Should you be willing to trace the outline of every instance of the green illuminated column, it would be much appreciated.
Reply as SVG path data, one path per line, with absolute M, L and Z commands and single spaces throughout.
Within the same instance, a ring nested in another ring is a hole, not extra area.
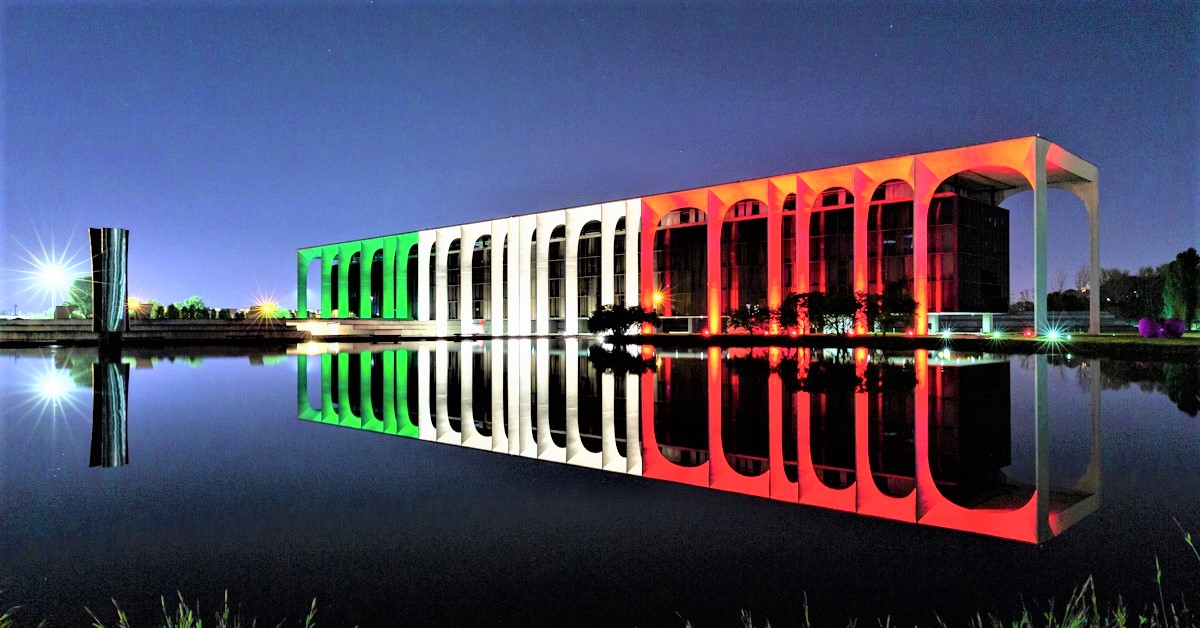
M 418 233 L 408 233 L 396 236 L 396 248 L 398 256 L 394 271 L 395 281 L 395 318 L 410 320 L 415 318 L 414 313 L 409 310 L 408 279 L 407 275 L 408 269 L 408 258 L 411 248 L 418 244 Z M 421 266 L 418 262 L 417 266 L 419 271 Z
M 409 352 L 405 350 L 396 350 L 395 355 L 395 412 L 397 419 L 397 435 L 410 438 L 418 438 L 419 430 L 417 423 L 410 414 L 408 401 L 409 375 L 408 365 L 409 361 Z
M 320 316 L 323 318 L 332 318 L 332 312 L 334 305 L 332 302 L 332 271 L 334 262 L 337 257 L 337 248 L 332 246 L 322 248 L 321 258 L 322 262 L 321 269 L 321 301 Z
M 381 318 L 388 319 L 396 318 L 396 297 L 395 293 L 396 257 L 397 243 L 395 237 L 384 238 L 382 250 L 383 256 L 382 288 L 380 312 Z
M 361 245 L 357 242 L 343 244 L 338 247 L 338 299 L 336 304 L 337 318 L 350 318 L 351 306 L 349 302 L 349 271 L 353 255 L 361 252 Z M 360 256 L 360 275 L 362 266 Z

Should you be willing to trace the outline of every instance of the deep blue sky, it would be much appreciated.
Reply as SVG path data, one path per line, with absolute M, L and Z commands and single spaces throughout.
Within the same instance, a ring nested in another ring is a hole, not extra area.
M 89 225 L 131 228 L 130 294 L 169 302 L 199 294 L 212 306 L 244 306 L 263 293 L 294 305 L 296 247 L 588 203 L 1032 134 L 1044 135 L 1101 167 L 1102 265 L 1132 268 L 1169 261 L 1179 250 L 1200 244 L 1200 62 L 1200 12 L 1194 2 L 1164 3 L 952 3 L 767 4 L 732 9 L 724 4 L 590 3 L 575 7 L 492 4 L 421 6 L 374 1 L 339 4 L 242 3 L 6 3 L 2 28 L 3 70 L 0 311 L 36 301 L 19 281 L 24 246 L 37 250 L 37 234 L 84 259 Z M 1071 277 L 1087 256 L 1083 209 L 1072 196 L 1051 196 L 1051 272 Z M 1013 293 L 1031 285 L 1028 202 L 1013 198 Z

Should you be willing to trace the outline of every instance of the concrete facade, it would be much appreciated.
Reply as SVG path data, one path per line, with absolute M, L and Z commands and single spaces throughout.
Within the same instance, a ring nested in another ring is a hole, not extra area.
M 588 312 L 579 312 L 578 241 L 586 224 L 599 222 L 601 238 L 600 303 L 638 303 L 649 309 L 660 305 L 663 287 L 655 285 L 655 235 L 667 215 L 685 208 L 702 212 L 707 231 L 707 309 L 703 326 L 711 333 L 720 332 L 722 276 L 720 264 L 722 225 L 733 218 L 730 209 L 749 200 L 764 205 L 767 234 L 767 307 L 778 307 L 787 291 L 806 292 L 809 285 L 809 220 L 827 192 L 843 188 L 853 196 L 854 210 L 852 281 L 855 293 L 868 290 L 868 214 L 874 193 L 885 184 L 902 182 L 912 189 L 912 296 L 918 303 L 915 331 L 922 334 L 929 331 L 929 209 L 935 194 L 947 180 L 958 175 L 990 190 L 997 203 L 1021 191 L 1033 191 L 1033 216 L 1013 218 L 1033 220 L 1034 316 L 1038 333 L 1050 330 L 1046 309 L 1047 279 L 1047 190 L 1054 187 L 1070 191 L 1082 200 L 1088 215 L 1090 285 L 1099 286 L 1099 168 L 1041 137 L 1028 137 L 709 186 L 668 193 L 301 249 L 297 256 L 297 311 L 308 312 L 307 286 L 311 265 L 320 260 L 320 318 L 376 317 L 432 321 L 438 334 L 446 334 L 448 321 L 458 320 L 462 334 L 519 335 L 577 334 Z M 486 305 L 488 316 L 481 320 L 473 317 L 473 258 L 486 235 L 490 257 Z M 788 252 L 796 267 L 790 285 L 785 285 L 782 268 L 784 203 L 795 216 L 794 250 Z M 617 285 L 613 254 L 622 218 L 625 259 L 622 281 Z M 1089 332 L 1099 331 L 1099 290 L 1090 290 Z M 452 302 L 450 256 L 457 256 L 458 298 Z M 561 259 L 551 260 L 551 234 L 562 230 Z M 382 256 L 382 282 L 371 281 L 378 255 Z M 552 288 L 565 307 L 551 315 Z M 564 264 L 561 277 L 551 278 L 551 262 Z M 357 265 L 357 282 L 351 286 L 352 265 Z

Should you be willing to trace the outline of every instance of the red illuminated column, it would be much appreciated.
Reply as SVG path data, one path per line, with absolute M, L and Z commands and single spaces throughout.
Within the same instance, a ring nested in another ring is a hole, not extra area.
M 658 220 L 653 211 L 647 206 L 643 206 L 641 215 L 640 246 L 640 255 L 637 255 L 637 263 L 640 273 L 640 288 L 639 303 L 645 309 L 654 309 L 653 296 L 655 289 L 653 277 L 654 267 L 654 239 Z M 626 254 L 627 261 L 637 249 L 627 249 Z M 634 266 L 627 262 L 627 268 Z M 627 219 L 627 228 L 630 223 Z
M 914 319 L 914 332 L 918 335 L 928 334 L 929 290 L 928 286 L 929 274 L 929 246 L 928 235 L 929 213 L 933 195 L 939 182 L 937 178 L 919 159 L 914 159 L 914 165 L 913 250 L 913 297 L 917 304 L 917 308 Z
M 854 175 L 855 182 L 853 191 L 855 200 L 854 205 L 853 236 L 853 290 L 855 294 L 868 292 L 868 223 L 870 196 L 872 191 L 871 182 L 856 169 Z M 859 312 L 854 325 L 855 334 L 865 334 L 867 330 L 864 312 Z
M 723 207 L 721 201 L 709 191 L 707 207 L 707 250 L 706 254 L 707 278 L 708 329 L 710 333 L 715 334 L 720 332 L 722 307 L 721 300 L 721 275 L 720 252 L 721 230 L 723 219 Z
M 783 194 L 775 185 L 768 185 L 767 218 L 767 239 L 768 285 L 767 297 L 768 307 L 772 309 L 779 308 L 782 300 L 782 229 L 783 217 L 782 210 Z

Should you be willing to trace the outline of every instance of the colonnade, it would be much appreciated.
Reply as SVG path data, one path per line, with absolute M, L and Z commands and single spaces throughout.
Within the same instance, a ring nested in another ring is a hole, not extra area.
M 828 191 L 845 190 L 853 196 L 853 292 L 869 291 L 868 221 L 874 192 L 885 183 L 902 182 L 913 190 L 912 269 L 911 295 L 917 303 L 914 332 L 927 333 L 930 310 L 929 217 L 931 204 L 939 188 L 954 175 L 965 176 L 994 192 L 995 203 L 1021 191 L 1033 191 L 1033 296 L 1035 325 L 1040 334 L 1050 329 L 1047 313 L 1047 195 L 1050 188 L 1066 189 L 1082 200 L 1088 217 L 1090 286 L 1099 287 L 1099 168 L 1041 137 L 1028 137 L 603 203 L 298 250 L 297 310 L 303 315 L 308 309 L 307 285 L 310 263 L 321 260 L 321 318 L 377 317 L 428 321 L 439 336 L 450 332 L 449 257 L 458 242 L 460 307 L 454 321 L 464 335 L 484 331 L 494 335 L 578 334 L 579 320 L 590 312 L 578 312 L 578 245 L 581 232 L 590 221 L 601 224 L 601 303 L 637 303 L 656 310 L 663 286 L 655 286 L 655 236 L 664 217 L 679 209 L 695 208 L 705 214 L 707 262 L 705 272 L 707 331 L 720 332 L 722 315 L 721 232 L 730 210 L 742 201 L 753 200 L 765 206 L 767 234 L 767 306 L 778 308 L 786 291 L 807 292 L 810 285 L 810 219 Z M 472 258 L 476 244 L 486 235 L 491 249 L 488 320 L 475 320 L 471 306 Z M 550 235 L 560 226 L 565 233 L 564 311 L 550 316 Z M 785 286 L 782 272 L 784 205 L 790 196 L 796 200 L 792 285 Z M 624 219 L 625 285 L 614 285 L 614 242 L 618 221 Z M 349 266 L 354 255 L 359 255 L 359 304 L 349 303 Z M 1089 333 L 1099 332 L 1099 289 L 1089 292 Z M 363 296 L 372 292 L 372 268 L 380 255 L 383 280 L 376 305 Z M 408 277 L 410 255 L 414 254 L 415 282 Z M 552 328 L 551 319 L 563 319 L 562 329 Z M 335 287 L 332 272 L 335 260 L 339 265 Z M 865 331 L 865 320 L 858 320 L 857 331 Z M 1027 254 L 1018 246 L 1012 254 Z
M 572 338 L 553 346 L 548 339 L 491 340 L 485 343 L 439 341 L 401 348 L 349 347 L 361 353 L 321 354 L 320 406 L 310 401 L 307 355 L 298 355 L 297 411 L 301 419 L 712 488 L 790 502 L 1037 543 L 1060 533 L 1099 508 L 1101 471 L 1099 427 L 1100 405 L 1098 361 L 1091 361 L 1090 463 L 1074 487 L 1052 487 L 1050 476 L 1048 357 L 1034 355 L 1034 476 L 1031 495 L 1025 503 L 968 509 L 947 498 L 932 466 L 936 444 L 932 429 L 941 422 L 930 402 L 935 368 L 974 368 L 939 364 L 938 354 L 922 350 L 912 353 L 915 476 L 906 495 L 882 491 L 872 476 L 877 473 L 870 448 L 869 394 L 861 389 L 853 393 L 854 451 L 853 480 L 841 487 L 825 483 L 814 460 L 810 392 L 786 392 L 779 371 L 772 371 L 767 382 L 767 469 L 756 475 L 730 465 L 723 436 L 722 371 L 728 367 L 719 349 L 711 348 L 702 357 L 707 383 L 704 391 L 684 390 L 686 396 L 706 395 L 708 413 L 697 417 L 707 429 L 707 460 L 691 466 L 668 459 L 657 435 L 656 408 L 670 400 L 658 398 L 658 381 L 669 360 L 696 359 L 701 356 L 660 357 L 659 373 L 600 375 L 601 434 L 599 451 L 587 447 L 580 426 L 580 345 Z M 551 396 L 550 355 L 561 352 L 565 359 L 560 381 L 562 397 Z M 556 444 L 551 422 L 552 404 L 563 403 L 565 430 Z M 353 411 L 350 361 L 359 361 L 358 412 Z M 796 452 L 784 452 L 786 422 L 795 422 Z M 488 377 L 488 399 L 475 399 L 474 377 Z M 616 378 L 624 379 L 623 421 L 617 418 Z M 853 363 L 860 377 L 873 357 L 858 349 Z M 451 416 L 450 390 L 461 390 L 460 417 Z M 765 349 L 762 358 L 777 365 L 781 349 Z M 452 383 L 451 353 L 458 353 L 459 380 Z M 794 416 L 784 416 L 785 394 L 793 394 Z M 485 351 L 490 353 L 490 369 L 474 367 Z M 491 417 L 489 434 L 479 419 L 486 407 Z M 372 375 L 372 360 L 382 360 L 382 376 Z M 798 362 L 807 369 L 811 357 L 805 349 Z M 785 470 L 789 460 L 795 460 L 795 472 L 790 478 Z M 373 399 L 382 399 L 383 408 L 372 407 Z M 418 392 L 417 400 L 408 399 L 410 389 Z

